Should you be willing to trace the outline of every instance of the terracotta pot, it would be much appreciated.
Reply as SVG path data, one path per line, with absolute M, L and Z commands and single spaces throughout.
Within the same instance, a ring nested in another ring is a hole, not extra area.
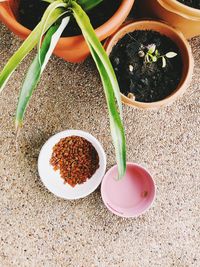
M 189 7 L 181 3 L 176 0 L 140 0 L 139 4 L 141 9 L 145 10 L 145 16 L 151 16 L 156 17 L 167 22 L 171 25 L 177 28 L 181 31 L 182 31 L 186 38 L 190 38 L 195 36 L 200 35 L 200 10 Z
M 78 35 L 80 36 L 62 38 L 61 37 L 59 41 L 54 52 L 54 54 L 62 58 L 67 61 L 72 62 L 80 62 L 84 60 L 89 54 L 89 50 L 87 45 L 82 35 Z M 19 0 L 11 0 L 5 3 L 0 3 L 0 20 L 7 25 L 10 30 L 23 39 L 24 39 L 30 34 L 30 30 L 21 25 L 16 19 Z M 115 14 L 105 23 L 103 25 L 96 29 L 96 33 L 100 40 L 102 41 L 116 31 L 126 18 L 128 15 L 133 5 L 135 0 L 123 0 L 119 8 Z
M 181 55 L 183 63 L 183 68 L 182 77 L 180 82 L 178 86 L 171 95 L 160 101 L 149 103 L 145 103 L 132 100 L 122 94 L 122 102 L 130 106 L 146 109 L 156 109 L 168 105 L 178 98 L 179 96 L 183 94 L 188 87 L 191 81 L 193 72 L 194 64 L 191 49 L 187 41 L 181 32 L 162 22 L 150 20 L 145 20 L 141 21 L 137 21 L 128 23 L 123 26 L 107 41 L 106 46 L 106 50 L 109 55 L 113 48 L 121 38 L 123 38 L 127 33 L 132 32 L 136 30 L 151 30 L 156 31 L 168 37 L 176 43 L 179 48 Z

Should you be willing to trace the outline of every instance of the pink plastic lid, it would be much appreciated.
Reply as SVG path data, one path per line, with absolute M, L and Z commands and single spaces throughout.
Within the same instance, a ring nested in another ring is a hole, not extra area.
M 140 215 L 146 211 L 150 207 L 154 200 L 155 196 L 155 184 L 151 176 L 146 169 L 134 163 L 127 163 L 127 169 L 126 174 L 121 180 L 117 180 L 118 172 L 116 165 L 109 170 L 104 177 L 101 186 L 101 192 L 102 198 L 107 208 L 113 213 L 119 216 L 128 218 L 132 217 L 136 217 Z

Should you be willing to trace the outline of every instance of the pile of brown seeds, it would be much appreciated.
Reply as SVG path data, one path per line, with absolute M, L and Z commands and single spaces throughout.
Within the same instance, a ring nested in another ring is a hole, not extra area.
M 99 158 L 98 154 L 96 150 L 90 142 L 83 138 L 78 136 L 69 136 L 71 137 L 62 138 L 53 148 L 52 156 L 49 163 L 53 166 L 55 171 L 60 170 L 60 174 L 64 181 L 73 187 L 78 184 L 82 184 L 88 179 L 90 179 L 99 167 Z

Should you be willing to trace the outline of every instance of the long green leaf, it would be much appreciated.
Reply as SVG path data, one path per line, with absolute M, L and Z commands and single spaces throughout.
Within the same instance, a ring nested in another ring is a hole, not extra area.
M 125 173 L 126 169 L 126 144 L 124 130 L 122 122 L 122 109 L 121 99 L 119 87 L 113 68 L 107 55 L 99 40 L 96 35 L 94 30 L 91 25 L 87 15 L 79 5 L 73 1 L 72 6 L 73 13 L 76 20 L 78 24 L 81 29 L 98 69 L 103 85 L 107 102 L 109 112 L 110 120 L 111 132 L 116 152 L 116 158 L 118 166 L 118 170 L 119 178 L 123 177 Z M 116 98 L 120 112 L 120 115 L 115 101 L 115 97 Z
M 88 11 L 92 9 L 96 6 L 100 4 L 103 0 L 78 0 L 78 2 L 85 11 Z
M 67 6 L 67 4 L 62 0 L 57 0 L 55 1 L 51 4 L 48 6 L 43 15 L 41 20 L 41 24 L 42 26 L 40 30 L 40 39 L 38 43 L 38 50 L 40 50 L 41 42 L 42 42 L 42 38 L 44 34 L 46 31 L 46 25 L 48 24 L 49 18 L 51 18 L 52 13 L 58 8 L 66 8 Z M 39 59 L 40 61 L 40 58 Z
M 44 24 L 40 23 L 39 23 L 36 28 L 32 31 L 25 41 L 23 42 L 21 46 L 9 60 L 0 74 L 0 92 L 2 91 L 6 84 L 9 78 L 17 67 L 21 62 L 27 55 L 36 45 L 40 39 L 41 32 L 44 31 L 48 30 L 59 17 L 62 16 L 63 12 L 64 12 L 62 8 L 56 8 L 53 12 L 52 14 L 51 11 L 53 10 L 49 10 L 45 12 L 45 15 L 51 13 L 51 15 L 45 23 L 45 29 L 43 29 Z
M 78 0 L 78 2 L 85 11 L 89 11 L 90 10 L 101 3 L 102 2 L 105 0 Z M 51 3 L 55 2 L 55 0 L 42 0 L 45 2 Z
M 72 1 L 72 9 L 74 13 L 73 14 L 87 42 L 89 42 L 92 46 L 98 55 L 102 63 L 105 67 L 109 77 L 110 78 L 113 89 L 118 105 L 120 112 L 121 118 L 122 116 L 122 108 L 120 92 L 118 83 L 116 77 L 116 76 L 111 63 L 106 53 L 93 28 L 87 15 L 84 11 L 76 2 Z
M 58 41 L 63 31 L 67 25 L 69 21 L 69 17 L 67 17 L 62 20 L 61 25 L 57 24 L 53 25 L 48 31 L 43 41 L 40 51 L 40 55 L 38 54 L 37 54 L 30 67 L 25 78 L 20 94 L 16 113 L 16 128 L 17 128 L 21 127 L 26 109 L 32 95 L 40 79 L 41 75 L 45 68 L 49 60 Z M 40 56 L 40 61 L 39 59 Z
M 112 137 L 116 152 L 116 160 L 118 164 L 118 168 L 119 178 L 123 177 L 125 173 L 126 169 L 126 144 L 125 135 L 123 127 L 122 121 L 118 112 L 113 92 L 111 91 L 112 85 L 109 78 L 106 70 L 97 54 L 95 50 L 90 46 L 91 53 L 99 71 L 104 88 L 105 93 L 108 106 L 110 122 L 110 125 Z

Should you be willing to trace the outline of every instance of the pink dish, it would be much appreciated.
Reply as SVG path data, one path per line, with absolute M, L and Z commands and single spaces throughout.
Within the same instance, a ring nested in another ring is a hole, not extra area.
M 134 163 L 127 163 L 127 170 L 125 176 L 121 180 L 117 180 L 118 171 L 116 165 L 111 168 L 106 174 L 103 179 L 101 186 L 101 193 L 104 203 L 109 210 L 113 213 L 119 216 L 129 218 L 138 216 L 144 213 L 148 209 L 149 209 L 154 200 L 155 196 L 155 184 L 150 174 L 142 167 Z

